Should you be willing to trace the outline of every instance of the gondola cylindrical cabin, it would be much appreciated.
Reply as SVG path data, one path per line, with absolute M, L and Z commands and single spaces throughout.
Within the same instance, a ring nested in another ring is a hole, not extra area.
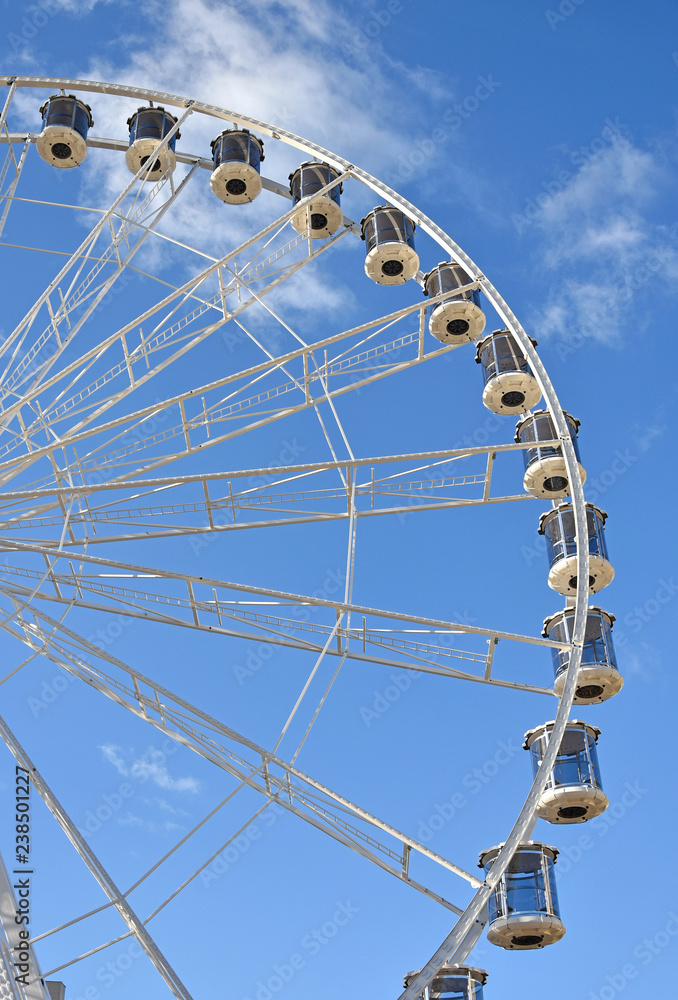
M 510 414 L 523 413 L 532 408 L 539 400 L 542 394 L 537 381 L 519 344 L 508 330 L 497 330 L 481 341 L 477 349 L 476 360 L 482 367 L 484 382 L 482 401 L 487 408 L 498 414 Z
M 585 822 L 603 813 L 610 802 L 603 791 L 597 752 L 597 742 L 600 732 L 598 728 L 580 720 L 569 720 L 558 751 L 555 763 L 538 803 L 537 810 L 539 817 L 552 824 L 568 824 Z M 554 722 L 550 721 L 529 731 L 525 736 L 524 748 L 530 752 L 533 769 L 535 775 L 549 745 Z
M 290 189 L 294 205 L 298 204 L 302 199 L 310 197 L 311 201 L 301 207 L 291 220 L 293 228 L 300 234 L 307 233 L 310 222 L 310 234 L 313 239 L 323 239 L 334 235 L 343 225 L 343 215 L 340 205 L 341 183 L 320 194 L 316 194 L 338 177 L 339 173 L 326 163 L 312 161 L 301 164 L 294 172 L 289 175 Z
M 264 159 L 263 141 L 250 133 L 247 128 L 225 130 L 211 142 L 214 169 L 210 178 L 210 186 L 212 191 L 219 199 L 228 204 L 243 204 L 251 202 L 261 191 L 260 163 Z
M 538 532 L 545 535 L 550 568 L 548 578 L 548 586 L 564 596 L 575 596 L 577 587 L 577 549 L 575 537 L 575 519 L 572 503 L 566 502 L 541 515 Z M 615 571 L 608 558 L 604 529 L 607 514 L 591 503 L 586 503 L 588 547 L 590 556 L 589 571 L 589 593 L 595 593 L 611 583 Z
M 155 182 L 168 171 L 173 172 L 176 166 L 175 145 L 180 136 L 178 130 L 161 151 L 156 153 L 162 142 L 177 122 L 177 118 L 161 107 L 140 107 L 127 121 L 129 128 L 129 145 L 125 157 L 126 163 L 131 173 L 136 174 L 143 166 L 148 167 L 141 176 L 141 180 Z
M 588 607 L 585 634 L 575 693 L 574 704 L 596 704 L 615 696 L 623 687 L 623 678 L 618 669 L 612 634 L 615 616 L 599 607 Z M 571 643 L 573 634 L 575 610 L 568 607 L 545 619 L 542 633 L 544 637 L 558 642 Z M 551 648 L 555 675 L 554 694 L 561 696 L 570 659 L 570 649 Z
M 42 130 L 36 142 L 38 152 L 42 159 L 51 165 L 62 169 L 76 167 L 85 160 L 87 153 L 87 146 L 86 142 L 89 128 L 94 124 L 90 107 L 73 95 L 52 95 L 39 110 L 42 116 Z
M 414 277 L 419 268 L 419 258 L 415 249 L 415 224 L 400 210 L 387 206 L 377 206 L 361 220 L 362 237 L 366 244 L 365 273 L 375 282 L 382 285 L 393 285 L 402 284 Z
M 487 935 L 489 942 L 510 950 L 526 950 L 540 948 L 560 940 L 566 932 L 560 917 L 554 870 L 558 849 L 541 843 L 529 841 L 519 844 L 508 866 L 490 897 L 488 908 L 489 923 Z M 489 873 L 503 845 L 499 845 L 480 853 L 479 866 Z
M 450 292 L 443 300 L 432 306 L 429 322 L 429 332 L 443 343 L 459 345 L 470 341 L 481 335 L 485 327 L 486 319 L 480 305 L 480 293 L 478 289 L 472 289 L 459 293 L 458 289 L 471 283 L 471 278 L 460 264 L 452 261 L 439 264 L 424 277 L 424 295 L 433 297 Z
M 483 1000 L 483 987 L 487 979 L 487 971 L 468 966 L 447 963 L 442 966 L 437 975 L 420 995 L 419 1000 Z M 404 976 L 403 983 L 406 989 L 421 970 L 414 970 Z
M 552 418 L 547 410 L 540 410 L 527 416 L 517 424 L 515 438 L 516 443 L 534 442 L 536 446 L 523 450 L 525 467 L 524 490 L 537 498 L 560 499 L 570 496 L 571 490 L 567 469 L 561 446 L 555 445 L 544 445 L 539 442 L 558 440 L 558 435 Z M 586 481 L 586 473 L 580 462 L 578 442 L 578 429 L 580 422 L 569 414 L 563 413 L 573 444 L 582 481 Z

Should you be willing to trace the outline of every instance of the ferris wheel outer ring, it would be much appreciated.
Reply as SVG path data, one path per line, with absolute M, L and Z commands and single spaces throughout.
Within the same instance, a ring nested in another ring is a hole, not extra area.
M 519 843 L 526 838 L 535 821 L 537 804 L 553 767 L 574 700 L 585 634 L 588 591 L 584 583 L 589 577 L 586 510 L 580 468 L 563 411 L 545 368 L 523 326 L 493 284 L 458 244 L 411 203 L 372 175 L 328 150 L 282 128 L 218 106 L 158 91 L 88 80 L 0 75 L 0 84 L 10 88 L 10 93 L 0 118 L 1 127 L 9 100 L 17 87 L 58 88 L 159 102 L 246 126 L 301 150 L 354 177 L 402 212 L 461 264 L 485 295 L 523 350 L 542 393 L 560 442 L 571 488 L 571 501 L 574 515 L 578 586 L 574 600 L 575 611 L 572 634 L 572 650 L 548 747 L 522 808 L 483 885 L 478 890 L 450 933 L 397 1000 L 416 1000 L 446 962 L 463 963 L 478 937 L 477 924 L 495 887 L 506 870 Z

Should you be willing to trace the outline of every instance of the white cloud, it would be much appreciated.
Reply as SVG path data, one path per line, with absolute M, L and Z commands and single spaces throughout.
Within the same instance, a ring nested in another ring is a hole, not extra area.
M 188 816 L 189 814 L 184 810 L 176 808 L 169 803 L 164 799 L 160 798 L 156 798 L 152 800 L 146 800 L 148 805 L 176 816 Z
M 191 777 L 175 779 L 171 777 L 166 766 L 155 758 L 152 750 L 150 755 L 139 758 L 133 762 L 130 768 L 130 776 L 135 779 L 143 781 L 150 780 L 163 789 L 176 791 L 196 793 L 199 787 L 197 780 Z M 160 757 L 165 757 L 160 751 Z
M 645 219 L 642 210 L 656 193 L 660 171 L 651 154 L 636 147 L 626 138 L 616 137 L 611 145 L 591 156 L 569 182 L 542 203 L 538 224 L 550 243 L 550 263 L 554 265 L 583 256 L 594 257 L 602 253 L 611 257 L 622 256 L 643 244 L 647 236 Z
M 659 160 L 649 151 L 640 149 L 624 136 L 617 134 L 610 140 L 610 145 L 592 155 L 569 181 L 548 197 L 541 195 L 539 214 L 535 219 L 540 269 L 558 273 L 558 284 L 553 286 L 546 302 L 533 316 L 533 327 L 537 337 L 555 333 L 567 338 L 578 331 L 595 340 L 614 343 L 632 311 L 632 300 L 648 292 L 654 281 L 675 279 L 677 263 L 677 233 L 652 220 L 651 206 L 664 182 Z
M 291 0 L 285 4 L 264 0 L 257 4 L 217 4 L 204 0 L 171 0 L 152 13 L 152 32 L 143 35 L 143 43 L 122 39 L 121 64 L 113 66 L 96 57 L 83 73 L 90 78 L 107 79 L 160 89 L 236 109 L 290 129 L 322 143 L 347 156 L 367 153 L 374 165 L 393 159 L 402 145 L 401 126 L 417 111 L 414 100 L 408 110 L 405 87 L 395 103 L 388 99 L 390 83 L 376 59 L 365 60 L 360 66 L 349 66 L 337 50 L 337 41 L 347 27 L 332 5 L 322 0 Z
M 392 67 L 411 84 L 419 90 L 435 100 L 452 101 L 457 93 L 450 82 L 450 78 L 445 74 L 431 68 L 418 65 L 413 66 L 400 62 L 391 62 Z
M 113 764 L 119 773 L 125 776 L 129 776 L 129 771 L 123 759 L 118 752 L 120 748 L 113 745 L 104 745 L 100 747 L 106 760 Z
M 648 201 L 654 196 L 659 169 L 651 153 L 638 148 L 627 138 L 617 135 L 608 146 L 594 153 L 580 168 L 576 175 L 544 204 L 541 215 L 542 224 L 546 226 L 557 222 L 566 223 L 574 218 L 617 208 L 622 201 L 635 206 Z
M 129 3 L 129 0 L 49 0 L 49 5 L 52 9 L 59 8 L 66 12 L 78 15 L 85 15 L 89 13 L 99 4 L 107 5 L 115 2 L 125 4 Z
M 169 820 L 159 824 L 152 821 L 133 814 L 129 811 L 124 815 L 116 816 L 116 821 L 119 826 L 132 826 L 141 828 L 148 832 L 153 833 L 162 832 L 169 833 L 185 829 L 182 826 Z
M 408 147 L 414 127 L 439 98 L 452 99 L 445 77 L 418 67 L 398 68 L 371 40 L 357 59 L 347 61 L 340 45 L 352 27 L 328 0 L 263 0 L 255 4 L 238 0 L 171 0 L 155 3 L 148 0 L 137 7 L 140 29 L 136 37 L 110 38 L 111 45 L 95 51 L 116 53 L 110 60 L 97 53 L 74 70 L 73 76 L 116 82 L 193 97 L 266 120 L 314 140 L 384 177 Z M 290 201 L 265 191 L 249 206 L 225 206 L 210 193 L 208 170 L 198 169 L 177 201 L 158 225 L 158 231 L 216 258 L 233 249 L 289 209 Z M 331 254 L 354 252 L 358 275 L 362 275 L 363 244 L 349 233 L 328 255 L 276 289 L 268 300 L 306 340 L 317 336 L 311 325 L 318 318 L 346 316 L 356 304 L 352 289 L 338 282 Z M 76 175 L 83 188 L 79 202 L 107 208 L 131 180 L 121 152 L 93 148 Z M 206 264 L 205 258 L 175 248 L 167 241 L 150 235 L 132 264 L 178 285 Z M 82 96 L 93 107 L 93 135 L 124 139 L 127 135 L 126 119 L 142 102 L 93 93 Z M 229 122 L 194 113 L 182 124 L 179 148 L 209 157 L 211 141 Z M 273 138 L 266 138 L 262 173 L 286 184 L 288 174 L 308 155 Z M 345 186 L 342 202 L 345 212 L 358 220 L 379 198 L 353 181 Z M 18 91 L 14 109 L 27 127 L 37 128 L 36 92 Z M 271 319 L 257 306 L 243 313 L 243 321 L 255 332 L 274 328 Z M 86 15 L 94 5 L 92 0 L 60 0 L 63 10 Z M 94 224 L 95 215 L 77 213 L 76 220 L 85 231 Z M 278 327 L 270 347 L 287 344 L 290 337 Z M 94 27 L 109 11 L 96 9 L 89 16 Z M 152 185 L 137 185 L 135 192 L 143 200 Z M 188 168 L 179 164 L 173 178 L 177 184 Z M 280 243 L 296 235 L 287 225 Z M 158 285 L 158 299 L 167 291 Z
M 327 0 L 259 0 L 258 4 L 207 0 L 169 0 L 163 3 L 144 3 L 137 7 L 140 24 L 138 35 L 115 38 L 115 62 L 96 54 L 74 74 L 79 77 L 129 84 L 195 98 L 265 120 L 322 144 L 380 175 L 393 167 L 408 147 L 412 130 L 436 99 L 453 97 L 446 77 L 421 67 L 398 67 L 372 42 L 359 59 L 347 62 L 341 50 L 341 40 L 350 35 L 351 23 Z M 125 137 L 125 119 L 139 103 L 92 94 L 85 98 L 93 105 L 95 135 Z M 129 179 L 120 155 L 98 157 L 95 184 L 103 203 Z M 193 114 L 184 128 L 182 146 L 209 156 L 209 142 L 226 123 Z M 304 155 L 271 138 L 267 140 L 265 169 L 282 181 Z M 15 106 L 25 112 L 26 124 L 35 125 L 35 94 L 19 94 Z M 95 0 L 59 0 L 63 10 L 88 14 Z M 100 14 L 92 12 L 92 25 Z M 230 212 L 229 225 L 237 220 Z
M 627 649 L 623 656 L 623 670 L 628 675 L 633 675 L 645 682 L 657 683 L 658 680 L 664 681 L 663 658 L 661 650 L 647 642 L 639 640 L 634 644 L 634 649 Z
M 352 27 L 328 0 L 262 0 L 257 4 L 208 0 L 171 0 L 161 3 L 146 2 L 137 8 L 141 26 L 137 37 L 116 38 L 115 64 L 96 54 L 73 75 L 172 92 L 228 107 L 287 128 L 327 146 L 379 174 L 392 167 L 407 146 L 408 124 L 417 122 L 426 104 L 449 94 L 444 78 L 421 68 L 408 68 L 408 87 L 401 72 L 397 100 L 393 100 L 394 68 L 379 46 L 371 44 L 358 61 L 347 62 L 339 47 Z M 158 227 L 170 238 L 183 240 L 216 257 L 238 245 L 288 209 L 290 203 L 265 191 L 252 205 L 237 208 L 220 204 L 210 191 L 207 171 L 200 169 Z M 83 186 L 82 202 L 107 208 L 131 178 L 120 153 L 93 149 L 79 172 Z M 276 290 L 275 301 L 302 313 L 320 307 L 349 309 L 353 300 L 349 289 L 337 292 L 314 266 L 298 279 L 294 288 Z M 163 276 L 171 267 L 175 283 L 195 271 L 204 261 L 187 253 L 182 257 L 167 243 L 150 236 L 133 264 Z M 141 102 L 93 94 L 83 96 L 92 106 L 94 121 L 92 135 L 123 138 L 127 135 L 126 120 Z M 183 126 L 179 147 L 210 156 L 210 140 L 231 123 L 192 113 Z M 305 157 L 300 151 L 270 137 L 265 144 L 264 173 L 286 183 L 288 173 Z M 35 92 L 18 92 L 14 109 L 32 129 L 36 124 Z M 63 11 L 85 15 L 95 6 L 94 0 L 58 0 Z M 349 214 L 357 205 L 348 185 L 344 194 L 344 205 Z M 77 218 L 84 229 L 95 221 L 82 213 Z M 359 199 L 374 199 L 372 193 L 360 190 Z M 179 165 L 174 178 L 178 181 L 187 169 Z M 151 185 L 144 185 L 139 197 L 144 197 Z M 92 25 L 103 12 L 92 12 Z
M 642 452 L 647 451 L 652 445 L 655 440 L 663 435 L 667 429 L 667 424 L 651 424 L 638 428 L 634 434 L 634 445 Z
M 101 747 L 104 757 L 115 767 L 119 774 L 142 782 L 151 781 L 159 787 L 169 791 L 197 793 L 199 789 L 199 782 L 193 777 L 172 778 L 165 763 L 166 755 L 156 748 L 150 747 L 146 753 L 127 763 L 120 752 L 121 748 L 117 746 L 108 744 Z
M 117 824 L 123 826 L 134 826 L 141 827 L 145 826 L 145 821 L 140 817 L 128 812 L 123 816 L 118 816 L 116 819 Z

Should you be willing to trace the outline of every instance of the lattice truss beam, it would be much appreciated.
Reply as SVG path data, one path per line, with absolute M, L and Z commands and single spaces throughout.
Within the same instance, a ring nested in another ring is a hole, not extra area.
M 4 369 L 0 377 L 0 396 L 4 401 L 3 428 L 24 398 L 31 395 L 60 360 L 73 340 L 121 275 L 128 264 L 185 187 L 195 171 L 195 166 L 176 187 L 172 174 L 164 174 L 143 198 L 143 186 L 137 186 L 141 171 L 132 177 L 107 211 L 103 212 L 88 235 L 54 279 L 37 299 L 3 344 Z M 47 324 L 36 339 L 31 340 L 31 330 L 41 316 Z M 190 108 L 174 127 L 174 133 L 190 112 Z M 10 209 L 11 197 L 5 194 L 5 210 Z M 91 256 L 97 257 L 94 266 L 86 269 Z M 15 182 L 19 179 L 20 170 L 17 164 Z M 8 149 L 8 158 L 13 155 L 11 144 Z M 171 139 L 169 134 L 163 145 Z
M 0 628 L 143 720 L 192 750 L 236 779 L 239 788 L 248 787 L 281 806 L 456 914 L 464 912 L 454 904 L 415 879 L 410 870 L 411 856 L 427 858 L 477 888 L 482 880 L 361 808 L 284 760 L 274 752 L 268 751 L 86 639 L 6 588 L 0 588 L 0 592 L 12 603 L 12 615 L 3 614 Z M 175 896 L 174 892 L 143 922 L 145 923 Z M 182 888 L 212 861 L 213 856 L 197 869 Z M 236 831 L 228 843 L 241 831 Z
M 32 595 L 47 601 L 234 637 L 366 662 L 370 662 L 544 694 L 553 693 L 547 688 L 492 676 L 496 646 L 502 639 L 555 648 L 567 648 L 551 640 L 362 606 L 343 601 L 298 594 L 129 563 L 83 552 L 69 556 L 40 545 L 20 544 L 13 550 L 42 555 L 47 568 L 39 569 L 3 564 L 7 594 Z M 328 648 L 327 636 L 334 640 Z M 346 615 L 352 624 L 342 622 Z
M 417 511 L 530 499 L 529 494 L 491 495 L 492 474 L 497 454 L 525 449 L 525 444 L 470 448 L 413 455 L 282 466 L 212 473 L 57 487 L 39 486 L 0 494 L 0 530 L 25 541 L 28 537 L 47 545 L 52 544 L 50 530 L 62 525 L 65 505 L 73 506 L 69 519 L 69 538 L 63 544 L 95 543 L 219 532 L 257 527 L 284 525 L 377 516 L 390 513 L 401 518 Z M 475 471 L 464 471 L 464 459 L 472 460 Z
M 46 459 L 56 468 L 33 486 L 69 481 L 65 469 L 58 468 L 57 455 L 66 454 L 68 468 L 82 481 L 95 476 L 106 479 L 137 476 L 288 416 L 312 408 L 450 350 L 445 347 L 425 352 L 422 329 L 393 338 L 392 327 L 423 307 L 417 305 L 273 358 L 262 345 L 267 360 L 199 387 L 147 404 L 134 411 L 101 423 L 106 412 L 225 323 L 224 314 L 197 333 L 176 338 L 189 341 L 151 368 L 151 354 L 166 347 L 164 333 L 148 338 L 141 331 L 139 345 L 132 351 L 126 348 L 125 331 L 113 341 L 99 345 L 40 384 L 39 388 L 6 408 L 4 419 L 8 423 L 12 417 L 19 425 L 0 448 L 0 481 L 6 482 L 41 459 Z M 65 389 L 48 399 L 45 393 L 63 379 L 71 389 L 111 345 L 128 352 L 126 359 L 78 392 L 67 397 Z M 148 433 L 143 425 L 151 420 L 171 423 L 159 433 Z M 124 383 L 118 391 L 99 397 L 110 381 L 122 376 Z M 183 332 L 187 324 L 180 320 L 172 326 L 174 334 Z M 257 300 L 252 296 L 234 310 L 240 312 Z M 245 340 L 257 340 L 240 322 Z M 64 423 L 75 415 L 80 419 L 66 427 Z M 129 328 L 140 326 L 137 317 Z M 205 306 L 192 311 L 191 319 Z

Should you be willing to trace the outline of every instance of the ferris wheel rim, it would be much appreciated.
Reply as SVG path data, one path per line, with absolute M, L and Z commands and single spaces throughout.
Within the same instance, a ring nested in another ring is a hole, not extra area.
M 548 749 L 514 825 L 505 842 L 485 883 L 481 885 L 449 935 L 400 996 L 398 1000 L 414 1000 L 429 983 L 444 962 L 464 960 L 475 943 L 469 937 L 478 921 L 489 897 L 535 817 L 537 799 L 543 790 L 556 755 L 573 704 L 585 630 L 588 593 L 589 547 L 581 542 L 586 539 L 586 515 L 581 472 L 560 403 L 544 366 L 534 348 L 532 340 L 495 287 L 474 262 L 452 238 L 407 200 L 369 173 L 322 147 L 275 125 L 213 105 L 163 92 L 94 81 L 44 77 L 0 76 L 0 83 L 13 89 L 20 87 L 67 89 L 164 103 L 172 106 L 250 127 L 323 160 L 365 185 L 404 213 L 456 261 L 465 267 L 520 345 L 528 359 L 559 437 L 572 489 L 571 496 L 576 529 L 577 561 L 577 588 L 571 654 Z M 117 142 L 112 139 L 110 148 L 118 148 Z

